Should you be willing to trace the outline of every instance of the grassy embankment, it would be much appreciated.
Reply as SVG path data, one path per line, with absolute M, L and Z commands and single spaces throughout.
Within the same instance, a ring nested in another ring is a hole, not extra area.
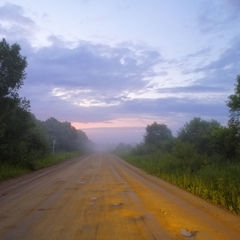
M 130 163 L 142 169 L 148 173 L 156 176 L 174 184 L 212 203 L 223 207 L 235 213 L 240 214 L 240 163 L 228 162 L 221 161 L 216 157 L 211 158 L 198 154 L 189 158 L 182 159 L 168 153 L 163 154 L 155 153 L 140 155 L 130 154 L 122 155 L 121 157 Z
M 18 176 L 22 174 L 24 174 L 34 170 L 36 170 L 50 166 L 58 163 L 62 161 L 76 157 L 82 154 L 78 152 L 60 152 L 62 153 L 57 153 L 53 155 L 49 155 L 37 160 L 32 163 L 30 169 L 29 167 L 13 165 L 9 164 L 1 164 L 0 167 L 0 181 L 1 181 Z

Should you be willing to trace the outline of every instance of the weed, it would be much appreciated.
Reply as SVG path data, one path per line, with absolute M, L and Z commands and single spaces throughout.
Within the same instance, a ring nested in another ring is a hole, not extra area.
M 161 178 L 174 184 L 210 202 L 221 206 L 240 215 L 240 189 L 239 185 L 240 181 L 240 163 L 218 162 L 216 160 L 216 156 L 212 159 L 203 155 L 194 154 L 191 159 L 184 159 L 178 158 L 172 154 L 166 153 L 159 153 L 157 154 L 151 153 L 143 155 L 132 154 L 134 153 L 122 156 L 126 161 L 146 171 L 146 172 Z
M 32 161 L 30 165 L 18 166 L 20 165 L 9 164 L 5 163 L 0 165 L 0 181 L 1 181 L 18 176 L 34 170 L 36 170 L 50 166 L 56 164 L 65 160 L 73 158 L 80 155 L 80 153 L 78 152 L 60 152 L 62 153 L 57 153 L 53 155 L 48 155 L 40 159 Z

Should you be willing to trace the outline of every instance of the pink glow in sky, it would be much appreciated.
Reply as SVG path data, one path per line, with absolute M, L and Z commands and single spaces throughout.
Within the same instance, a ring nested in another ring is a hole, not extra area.
M 54 1 L 44 0 L 40 1 L 24 0 L 1 0 L 0 5 L 0 38 L 4 38 L 11 43 L 18 42 L 22 48 L 22 53 L 28 60 L 27 77 L 19 95 L 31 101 L 31 111 L 39 120 L 45 120 L 50 117 L 54 117 L 59 120 L 71 122 L 76 128 L 84 130 L 93 141 L 106 143 L 117 142 L 142 142 L 145 127 L 153 122 L 164 123 L 175 133 L 187 122 L 194 117 L 200 117 L 207 120 L 214 119 L 225 125 L 229 114 L 226 105 L 227 97 L 232 94 L 236 77 L 240 72 L 239 60 L 240 56 L 240 1 L 220 0 L 196 0 L 192 1 L 180 0 L 159 1 L 155 0 L 117 0 L 90 0 Z

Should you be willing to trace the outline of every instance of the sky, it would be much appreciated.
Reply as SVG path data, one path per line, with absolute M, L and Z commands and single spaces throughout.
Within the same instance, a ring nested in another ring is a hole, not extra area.
M 130 0 L 50 0 L 0 0 L 0 39 L 4 38 L 11 44 L 17 42 L 21 47 L 21 54 L 27 58 L 28 66 L 26 70 L 27 75 L 19 95 L 31 101 L 31 111 L 39 120 L 45 120 L 50 117 L 54 117 L 60 121 L 69 121 L 75 127 L 84 131 L 93 142 L 98 143 L 116 144 L 122 142 L 132 144 L 142 142 L 146 126 L 155 122 L 165 124 L 176 134 L 185 123 L 196 117 L 208 120 L 215 119 L 223 125 L 227 124 L 229 113 L 226 103 L 228 96 L 233 93 L 236 76 L 240 74 L 240 0 Z

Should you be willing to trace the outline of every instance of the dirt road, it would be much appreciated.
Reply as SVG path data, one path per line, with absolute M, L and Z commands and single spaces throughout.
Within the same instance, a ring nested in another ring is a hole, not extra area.
M 157 178 L 150 176 L 112 155 L 103 153 L 96 153 L 91 155 L 68 161 L 56 166 L 29 174 L 0 184 L 0 239 L 5 240 L 21 239 L 28 240 L 73 240 L 77 239 L 86 240 L 108 240 L 127 239 L 131 240 L 150 239 L 202 239 L 207 240 L 240 239 L 240 218 L 187 193 Z

